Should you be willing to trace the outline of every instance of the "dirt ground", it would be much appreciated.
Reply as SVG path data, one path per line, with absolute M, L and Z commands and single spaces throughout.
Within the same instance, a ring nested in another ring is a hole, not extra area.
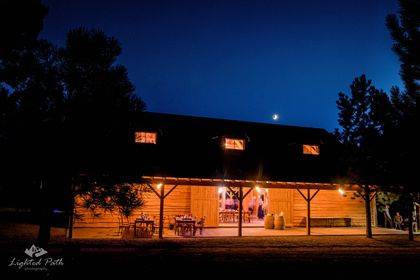
M 409 273 L 419 276 L 420 262 L 420 236 L 416 236 L 415 242 L 409 242 L 406 235 L 377 235 L 372 239 L 368 239 L 361 235 L 349 236 L 299 236 L 203 238 L 176 238 L 161 240 L 79 239 L 68 242 L 56 237 L 46 249 L 50 257 L 63 257 L 64 266 L 50 270 L 45 276 L 38 272 L 24 272 L 11 269 L 7 266 L 11 258 L 24 256 L 23 251 L 31 245 L 32 240 L 14 237 L 10 239 L 4 236 L 0 237 L 2 275 L 29 273 L 56 279 L 72 278 L 77 279 L 81 276 L 111 276 L 116 279 L 128 277 L 135 279 L 148 278 L 150 274 L 154 278 L 159 278 L 159 274 L 167 274 L 176 278 L 204 278 L 211 275 L 247 275 L 255 274 L 264 277 L 273 277 L 277 279 L 286 274 L 301 275 L 306 274 L 346 278 L 352 276 L 359 278 L 359 272 L 377 276 L 380 274 L 400 276 Z

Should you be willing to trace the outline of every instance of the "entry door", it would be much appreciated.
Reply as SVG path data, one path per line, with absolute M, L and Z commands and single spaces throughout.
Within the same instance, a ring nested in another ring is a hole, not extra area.
M 285 189 L 269 189 L 268 196 L 268 213 L 273 214 L 280 214 L 282 211 L 285 218 L 286 226 L 292 226 L 293 210 L 293 190 Z
M 218 196 L 218 191 L 217 187 L 192 186 L 191 189 L 191 213 L 198 218 L 205 217 L 205 227 L 214 227 L 218 226 L 219 222 L 219 218 L 218 209 L 219 205 Z

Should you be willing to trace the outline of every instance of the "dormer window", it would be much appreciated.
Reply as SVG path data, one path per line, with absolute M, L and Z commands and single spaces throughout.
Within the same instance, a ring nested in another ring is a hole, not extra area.
M 156 144 L 157 142 L 157 133 L 155 132 L 154 132 L 139 131 L 135 132 L 135 143 L 148 144 Z
M 304 144 L 303 147 L 303 154 L 308 155 L 314 155 L 316 156 L 320 155 L 320 146 L 318 145 L 310 145 Z
M 228 150 L 244 150 L 245 148 L 245 143 L 244 139 L 230 138 L 224 138 L 224 148 Z

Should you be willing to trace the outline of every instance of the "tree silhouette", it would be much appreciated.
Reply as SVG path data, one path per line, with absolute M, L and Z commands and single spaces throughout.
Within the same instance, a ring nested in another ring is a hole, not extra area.
M 393 48 L 394 52 L 398 55 L 401 65 L 400 74 L 405 86 L 407 98 L 411 98 L 413 102 L 418 96 L 420 89 L 420 55 L 419 51 L 420 47 L 420 3 L 416 0 L 399 0 L 399 10 L 398 15 L 394 14 L 388 15 L 386 19 L 386 23 L 394 43 Z
M 134 92 L 135 88 L 129 80 L 126 67 L 115 63 L 121 52 L 121 46 L 115 38 L 106 36 L 102 31 L 79 28 L 69 31 L 65 46 L 58 48 L 46 41 L 38 39 L 47 10 L 41 1 L 33 1 L 6 1 L 1 3 L 1 9 L 8 17 L 2 19 L 1 30 L 5 40 L 1 40 L 0 52 L 0 145 L 2 175 L 0 179 L 3 201 L 10 200 L 15 205 L 25 199 L 39 215 L 39 243 L 44 246 L 48 242 L 51 225 L 51 213 L 53 207 L 68 205 L 70 214 L 75 192 L 72 186 L 83 180 L 102 184 L 109 189 L 125 183 L 132 176 L 130 168 L 134 168 L 127 159 L 132 138 L 130 131 L 132 114 L 144 110 L 145 106 L 143 102 Z
M 340 158 L 340 163 L 345 171 L 345 176 L 348 181 L 357 183 L 362 186 L 362 191 L 358 194 L 365 200 L 366 208 L 366 219 L 367 229 L 366 236 L 372 238 L 370 202 L 372 198 L 372 184 L 381 184 L 383 171 L 383 146 L 381 143 L 381 138 L 384 133 L 385 125 L 389 117 L 388 115 L 390 104 L 388 97 L 384 91 L 376 89 L 372 84 L 372 81 L 367 79 L 364 74 L 359 77 L 355 78 L 350 87 L 350 95 L 340 92 L 337 102 L 339 113 L 338 121 L 342 129 L 336 131 L 336 136 L 343 145 L 343 151 Z
M 392 112 L 395 120 L 394 125 L 388 133 L 386 140 L 388 144 L 390 152 L 389 157 L 391 177 L 387 178 L 395 184 L 394 190 L 401 192 L 407 208 L 405 212 L 409 219 L 409 239 L 413 241 L 414 237 L 411 226 L 412 222 L 413 200 L 419 199 L 419 180 L 417 175 L 416 164 L 412 164 L 418 160 L 418 152 L 415 148 L 419 142 L 418 134 L 412 132 L 419 126 L 418 103 L 420 92 L 420 5 L 419 1 L 413 0 L 399 0 L 399 13 L 390 15 L 386 19 L 386 23 L 394 43 L 393 48 L 401 63 L 400 72 L 401 77 L 404 83 L 405 90 L 401 92 L 396 88 L 391 89 L 391 98 L 393 106 Z
M 123 172 L 122 168 L 117 170 L 122 164 L 116 159 L 125 153 L 121 149 L 127 146 L 130 136 L 127 132 L 132 114 L 144 110 L 145 106 L 141 99 L 134 94 L 134 86 L 128 79 L 126 67 L 114 63 L 121 52 L 121 48 L 116 38 L 108 37 L 100 30 L 88 30 L 84 28 L 77 28 L 68 33 L 66 45 L 62 50 L 63 56 L 63 74 L 66 91 L 66 117 L 65 126 L 67 134 L 66 141 L 71 149 L 71 155 L 77 163 L 78 173 L 102 172 Z

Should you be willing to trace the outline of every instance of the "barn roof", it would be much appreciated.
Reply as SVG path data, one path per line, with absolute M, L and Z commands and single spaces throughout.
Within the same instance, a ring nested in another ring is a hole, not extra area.
M 130 155 L 133 168 L 143 175 L 151 176 L 189 178 L 208 178 L 254 180 L 266 180 L 296 182 L 332 182 L 337 174 L 336 153 L 337 144 L 332 136 L 325 129 L 251 122 L 146 112 L 135 116 L 132 130 L 133 138 L 132 148 Z M 142 144 L 134 143 L 134 134 L 137 131 L 157 132 L 157 144 Z M 245 150 L 226 150 L 223 145 L 225 138 L 234 138 L 243 139 L 245 143 Z M 303 144 L 320 145 L 320 156 L 304 155 L 302 149 Z

